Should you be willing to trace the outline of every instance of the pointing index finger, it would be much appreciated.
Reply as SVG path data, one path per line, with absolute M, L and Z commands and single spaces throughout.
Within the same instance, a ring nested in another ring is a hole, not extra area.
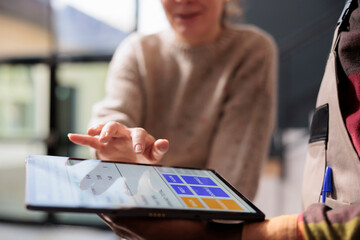
M 89 146 L 97 150 L 101 148 L 102 144 L 99 142 L 97 137 L 85 135 L 79 134 L 73 134 L 69 133 L 68 136 L 69 140 L 74 143 L 77 144 L 82 145 Z

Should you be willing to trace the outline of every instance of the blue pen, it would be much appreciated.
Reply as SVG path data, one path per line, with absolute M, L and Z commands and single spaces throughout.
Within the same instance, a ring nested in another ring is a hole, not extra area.
M 325 201 L 327 193 L 332 193 L 332 171 L 331 167 L 327 166 L 325 171 L 324 182 L 323 180 L 322 195 L 322 203 L 325 203 Z

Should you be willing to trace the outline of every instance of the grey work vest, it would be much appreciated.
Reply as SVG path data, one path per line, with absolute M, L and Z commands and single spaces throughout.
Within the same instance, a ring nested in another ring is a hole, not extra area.
M 326 199 L 325 204 L 333 208 L 351 204 L 356 202 L 360 202 L 360 160 L 353 146 L 345 125 L 340 109 L 339 103 L 338 86 L 339 81 L 338 77 L 337 68 L 338 63 L 336 49 L 339 39 L 339 27 L 337 27 L 335 32 L 331 50 L 322 81 L 310 130 L 310 137 L 304 175 L 302 197 L 303 203 L 303 207 L 306 208 L 311 204 L 321 202 L 321 193 L 326 166 L 332 167 L 332 179 L 333 191 Z

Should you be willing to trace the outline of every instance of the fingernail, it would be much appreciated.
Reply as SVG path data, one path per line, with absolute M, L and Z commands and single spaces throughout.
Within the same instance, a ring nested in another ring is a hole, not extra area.
M 140 144 L 136 144 L 135 147 L 135 153 L 142 153 L 142 145 Z
M 168 146 L 164 146 L 162 145 L 158 147 L 159 151 L 164 152 L 166 152 L 168 150 Z
M 100 136 L 101 140 L 102 139 L 108 136 L 108 132 L 104 132 L 106 133 L 102 133 Z

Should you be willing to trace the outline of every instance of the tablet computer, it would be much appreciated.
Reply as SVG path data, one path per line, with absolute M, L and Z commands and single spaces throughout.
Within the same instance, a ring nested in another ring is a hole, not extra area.
M 138 164 L 63 157 L 42 155 L 29 155 L 26 162 L 26 207 L 31 210 L 101 213 L 113 213 L 128 217 L 134 216 L 141 217 L 202 219 L 257 221 L 263 220 L 265 216 L 259 209 L 217 173 L 213 170 Z

